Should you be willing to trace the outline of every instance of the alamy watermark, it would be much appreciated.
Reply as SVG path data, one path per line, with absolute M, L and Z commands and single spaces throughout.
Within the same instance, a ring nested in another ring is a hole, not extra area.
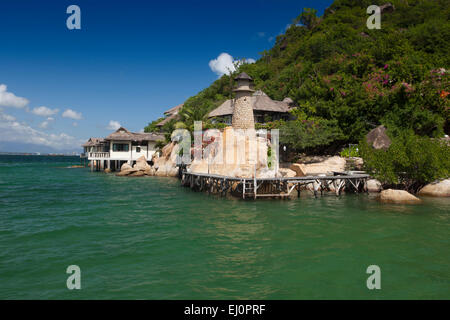
M 77 290 L 81 289 L 81 270 L 79 266 L 77 265 L 71 265 L 67 267 L 66 272 L 66 273 L 71 275 L 67 278 L 66 285 L 69 290 L 77 289 Z
M 381 8 L 376 5 L 372 5 L 367 8 L 367 14 L 371 14 L 367 20 L 366 24 L 368 29 L 381 29 Z
M 177 159 L 177 164 L 189 164 L 193 161 L 207 160 L 209 164 L 219 165 L 226 164 L 255 164 L 262 160 L 270 157 L 278 159 L 279 151 L 279 129 L 270 130 L 262 129 L 257 130 L 253 129 L 225 129 L 223 132 L 217 129 L 208 129 L 203 131 L 201 121 L 195 121 L 193 136 L 194 142 L 192 148 L 192 140 L 191 133 L 186 129 L 178 129 L 174 130 L 171 136 L 171 140 L 179 143 L 180 149 Z
M 367 274 L 371 274 L 368 278 L 366 282 L 366 285 L 369 290 L 377 289 L 381 289 L 381 270 L 379 266 L 377 265 L 371 265 L 367 267 L 366 272 Z
M 70 5 L 69 7 L 68 5 L 66 12 L 68 14 L 72 14 L 67 18 L 66 23 L 66 25 L 69 30 L 72 30 L 77 29 L 77 30 L 81 29 L 81 10 L 79 6 L 77 5 Z

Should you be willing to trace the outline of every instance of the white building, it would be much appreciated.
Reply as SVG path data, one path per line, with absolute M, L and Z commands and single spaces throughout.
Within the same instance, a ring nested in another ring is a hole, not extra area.
M 164 136 L 160 134 L 150 133 L 133 133 L 122 127 L 120 128 L 103 139 L 99 138 L 91 138 L 83 146 L 85 151 L 85 155 L 91 163 L 91 170 L 94 170 L 94 165 L 98 171 L 108 168 L 113 171 L 120 170 L 121 165 L 126 162 L 132 166 L 138 158 L 144 155 L 148 163 L 156 151 L 156 142 L 164 140 Z

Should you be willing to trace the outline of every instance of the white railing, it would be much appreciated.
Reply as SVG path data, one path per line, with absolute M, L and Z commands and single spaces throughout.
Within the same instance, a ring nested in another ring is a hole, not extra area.
M 110 153 L 108 152 L 90 152 L 89 154 L 89 158 L 108 158 L 110 157 Z

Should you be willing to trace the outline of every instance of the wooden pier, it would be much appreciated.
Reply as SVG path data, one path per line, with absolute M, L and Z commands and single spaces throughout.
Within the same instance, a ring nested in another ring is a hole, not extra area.
M 369 174 L 359 173 L 336 172 L 331 176 L 323 175 L 286 178 L 238 178 L 211 174 L 193 173 L 185 171 L 181 173 L 181 184 L 194 190 L 223 195 L 231 194 L 242 197 L 244 199 L 256 199 L 262 197 L 285 198 L 290 197 L 295 189 L 299 198 L 302 190 L 309 190 L 313 192 L 316 197 L 325 191 L 334 191 L 338 197 L 344 188 L 348 192 L 367 192 L 367 181 L 369 178 Z

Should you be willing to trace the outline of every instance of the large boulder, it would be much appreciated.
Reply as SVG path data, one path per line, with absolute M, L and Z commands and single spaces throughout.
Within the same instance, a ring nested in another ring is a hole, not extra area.
M 128 176 L 137 177 L 141 177 L 145 175 L 144 171 L 136 171 L 132 173 Z
M 258 137 L 255 130 L 250 130 L 246 132 L 236 130 L 231 127 L 227 127 L 221 135 L 215 135 L 213 142 L 210 142 L 207 147 L 203 149 L 205 159 L 200 160 L 196 160 L 190 165 L 189 170 L 194 173 L 207 173 L 228 176 L 246 178 L 250 178 L 254 176 L 256 171 L 257 177 L 260 177 L 259 173 L 273 175 L 267 171 L 268 169 L 268 145 L 266 137 Z
M 376 128 L 372 130 L 366 135 L 366 139 L 367 143 L 375 149 L 380 149 L 387 150 L 391 144 L 392 143 L 389 137 L 387 136 L 385 127 L 381 125 Z
M 150 168 L 150 165 L 148 165 L 147 160 L 145 156 L 142 156 L 136 160 L 136 164 L 132 167 L 137 169 L 139 170 L 144 171 Z
M 375 179 L 370 179 L 368 180 L 367 181 L 367 187 L 369 192 L 374 192 L 372 193 L 379 192 L 382 190 L 382 183 Z
M 132 169 L 132 168 L 128 163 L 124 163 L 121 167 L 121 171 L 125 171 L 126 170 Z
M 129 167 L 131 168 L 129 169 L 121 170 L 120 172 L 115 175 L 117 176 L 127 176 L 138 171 L 140 171 L 134 168 Z
M 281 177 L 288 178 L 290 178 L 298 176 L 295 170 L 285 168 L 281 168 L 280 167 L 279 172 L 281 175 Z
M 413 195 L 407 192 L 408 191 L 400 190 L 388 189 L 387 190 L 383 190 L 380 194 L 379 199 L 384 202 L 405 203 L 417 203 L 421 202 L 421 200 Z
M 177 160 L 179 148 L 179 144 L 172 142 L 163 147 L 161 157 L 155 157 L 152 159 L 154 164 L 153 167 L 156 171 L 154 173 L 155 176 L 172 177 L 176 177 L 178 174 Z
M 268 168 L 261 168 L 257 170 L 257 178 L 274 178 L 276 177 L 276 173 L 275 170 L 272 170 Z
M 154 176 L 155 174 L 155 169 L 151 167 L 147 168 L 147 169 L 143 171 L 145 175 L 150 176 Z
M 290 166 L 290 170 L 294 171 L 296 175 L 294 176 L 298 177 L 302 177 L 306 176 L 306 169 L 304 165 L 303 164 L 295 163 Z
M 307 175 L 330 174 L 332 173 L 330 172 L 340 172 L 345 171 L 346 161 L 346 159 L 338 156 L 334 156 L 322 162 L 303 165 L 306 171 L 305 174 Z
M 178 176 L 178 168 L 170 166 L 160 166 L 156 172 L 155 171 L 155 176 L 166 177 L 174 177 Z
M 384 4 L 380 6 L 380 10 L 381 14 L 390 13 L 394 12 L 395 11 L 395 7 L 394 5 L 390 3 L 385 3 L 387 4 Z
M 450 179 L 446 179 L 442 181 L 437 181 L 429 184 L 424 187 L 420 190 L 418 194 L 421 196 L 425 196 L 444 197 L 450 197 Z

